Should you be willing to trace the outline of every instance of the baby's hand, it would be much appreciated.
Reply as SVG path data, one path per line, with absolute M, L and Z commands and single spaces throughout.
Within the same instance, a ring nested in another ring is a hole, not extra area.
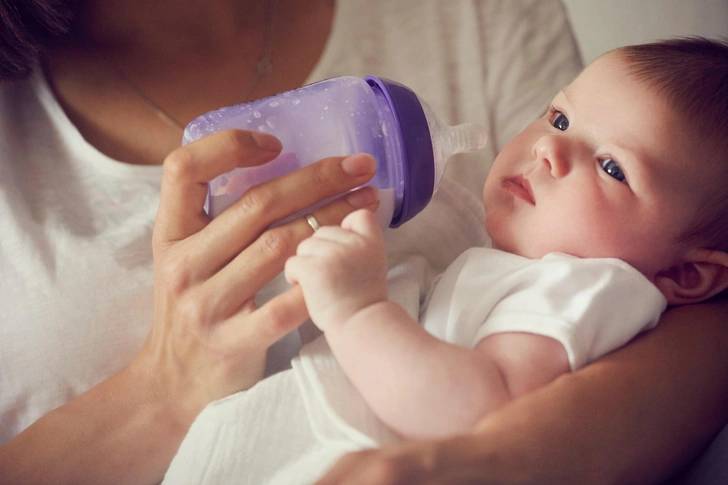
M 387 275 L 386 253 L 380 228 L 373 213 L 366 210 L 359 210 L 348 215 L 342 222 L 341 227 L 323 226 L 310 237 L 299 244 L 296 255 L 288 259 L 285 266 L 285 275 L 288 283 L 300 285 L 311 319 L 323 331 L 329 330 L 332 325 L 339 325 L 360 310 L 370 305 L 387 299 L 386 279 Z

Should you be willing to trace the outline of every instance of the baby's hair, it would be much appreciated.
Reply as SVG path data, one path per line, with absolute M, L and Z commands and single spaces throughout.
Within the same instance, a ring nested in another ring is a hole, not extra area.
M 712 160 L 706 161 L 706 169 L 715 171 L 715 185 L 704 189 L 715 189 L 713 195 L 709 197 L 700 213 L 696 215 L 695 221 L 682 237 L 683 241 L 697 242 L 706 247 L 728 252 L 728 41 L 698 37 L 669 39 L 653 43 L 622 47 L 615 50 L 628 64 L 631 74 L 657 90 L 684 121 L 683 125 L 700 137 L 700 141 L 707 146 Z
M 40 57 L 47 53 L 56 41 L 70 31 L 74 16 L 79 4 L 79 0 L 0 0 L 0 20 L 2 24 L 0 28 L 0 81 L 15 80 L 27 77 Z

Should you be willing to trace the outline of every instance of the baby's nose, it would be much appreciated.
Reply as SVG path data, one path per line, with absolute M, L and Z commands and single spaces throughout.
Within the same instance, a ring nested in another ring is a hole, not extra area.
M 570 170 L 570 160 L 568 143 L 563 137 L 556 135 L 545 135 L 538 140 L 534 145 L 533 150 L 533 156 L 538 161 L 545 164 L 551 175 L 556 178 L 560 178 L 568 174 Z

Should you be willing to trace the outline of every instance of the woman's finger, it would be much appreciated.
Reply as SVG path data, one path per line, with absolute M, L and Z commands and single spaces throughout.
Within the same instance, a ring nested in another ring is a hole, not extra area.
M 428 484 L 455 485 L 456 481 L 448 482 L 441 482 L 437 480 L 431 480 L 436 477 L 435 466 L 435 457 L 431 445 L 419 442 L 413 442 L 400 445 L 395 445 L 379 449 L 365 450 L 344 455 L 324 477 L 314 485 L 423 485 Z
M 210 221 L 202 210 L 207 193 L 207 183 L 216 177 L 239 167 L 260 165 L 275 158 L 281 150 L 281 143 L 270 134 L 238 130 L 227 130 L 213 134 L 179 148 L 170 154 L 165 160 L 163 168 L 163 178 L 160 197 L 160 204 L 154 231 L 155 240 L 160 243 L 185 239 L 201 230 Z
M 499 480 L 497 465 L 491 470 L 492 456 L 482 449 L 487 443 L 485 439 L 476 435 L 466 435 L 432 441 L 406 441 L 385 446 L 381 448 L 356 452 L 343 456 L 334 466 L 316 485 L 461 485 L 506 483 L 516 483 L 512 476 L 504 480 Z
M 224 265 L 249 245 L 272 223 L 320 202 L 342 194 L 369 181 L 376 171 L 376 163 L 370 154 L 358 154 L 347 157 L 331 157 L 291 173 L 253 187 L 236 202 L 210 222 L 204 233 L 199 233 L 199 238 L 204 238 L 205 253 L 199 256 L 205 258 L 201 266 L 210 268 L 215 271 Z M 367 200 L 357 204 L 356 197 L 366 197 L 371 192 L 365 192 L 358 195 L 351 195 L 351 208 L 368 207 L 372 200 Z M 341 219 L 335 218 L 330 222 L 326 220 L 327 212 L 319 210 L 316 213 L 325 219 L 319 220 L 320 224 L 339 224 Z M 264 239 L 264 243 L 280 243 L 280 239 Z
M 267 302 L 263 306 L 248 314 L 239 314 L 226 321 L 224 325 L 225 339 L 233 345 L 237 343 L 238 347 L 267 348 L 306 321 L 308 314 L 300 287 L 295 286 L 287 291 L 278 295 Z
M 350 484 L 352 478 L 357 476 L 357 470 L 364 467 L 371 454 L 376 452 L 373 450 L 364 450 L 347 454 L 340 458 L 334 465 L 315 485 L 337 485 Z M 385 482 L 381 482 L 381 485 L 388 485 Z
M 206 296 L 214 303 L 210 306 L 223 316 L 232 315 L 243 301 L 252 298 L 255 293 L 283 270 L 286 259 L 294 254 L 298 244 L 314 232 L 305 218 L 299 218 L 286 224 L 267 230 L 218 272 L 214 274 L 204 283 Z M 338 225 L 345 216 L 354 210 L 362 208 L 373 211 L 379 206 L 378 190 L 373 187 L 363 187 L 318 209 L 313 213 L 321 225 Z

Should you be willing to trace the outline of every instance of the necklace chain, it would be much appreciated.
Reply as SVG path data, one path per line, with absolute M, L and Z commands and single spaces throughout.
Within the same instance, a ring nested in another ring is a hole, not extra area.
M 259 84 L 263 77 L 271 73 L 273 69 L 272 56 L 272 43 L 277 0 L 268 0 L 268 4 L 266 16 L 266 26 L 264 34 L 264 47 L 260 59 L 257 64 L 254 74 L 247 88 L 243 93 L 241 97 L 241 102 L 247 101 L 250 96 Z M 184 131 L 183 125 L 165 111 L 144 92 L 139 86 L 134 83 L 114 64 L 104 59 L 110 66 L 116 75 L 146 106 L 151 111 L 161 120 L 173 129 L 180 132 Z

